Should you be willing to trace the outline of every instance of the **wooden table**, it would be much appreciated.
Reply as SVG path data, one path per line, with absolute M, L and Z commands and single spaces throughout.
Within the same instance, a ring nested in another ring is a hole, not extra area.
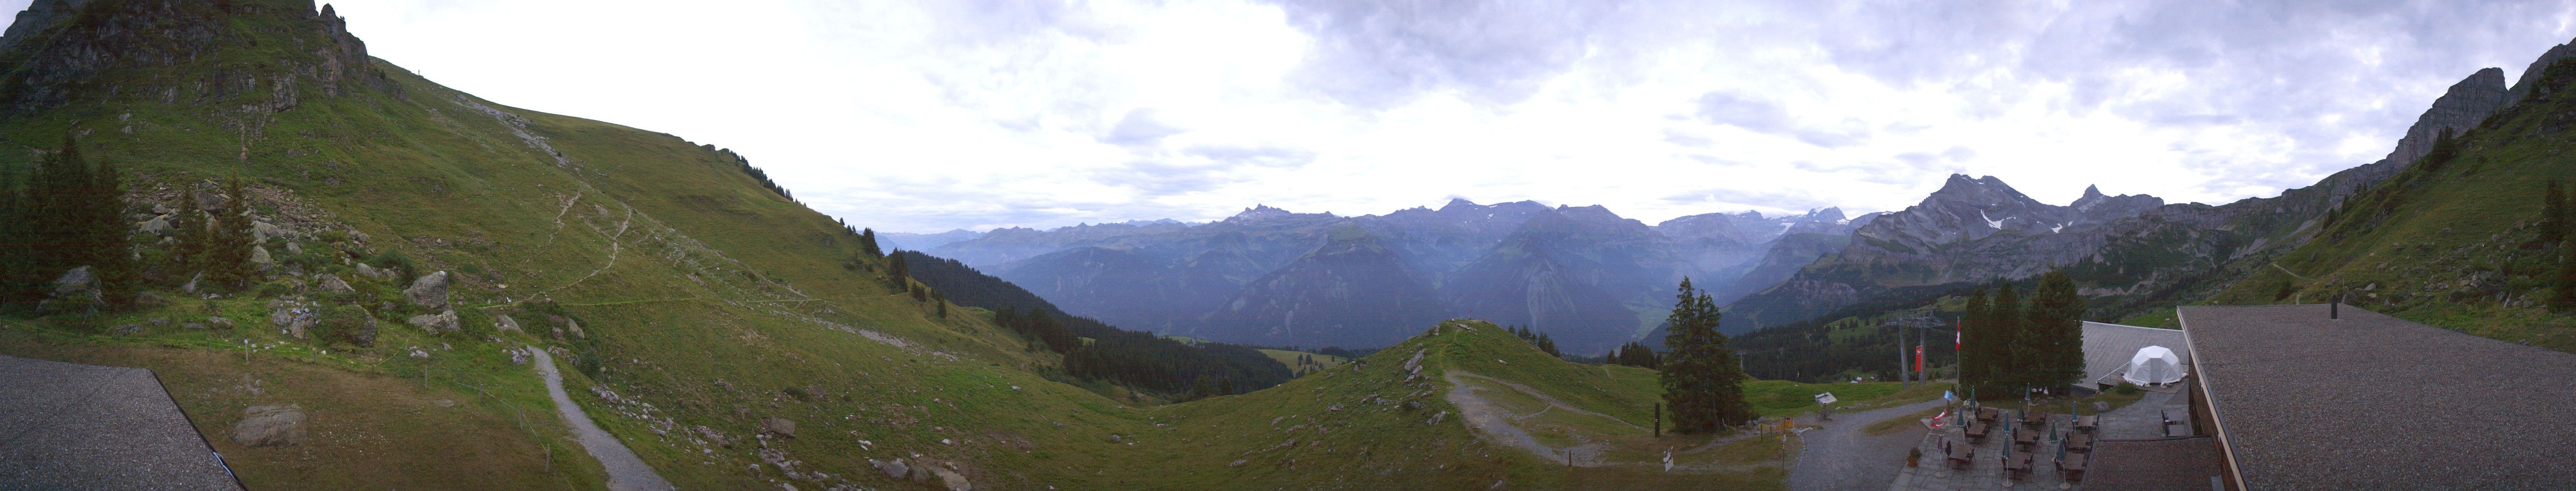
M 2000 411 L 1996 409 L 1988 407 L 1980 407 L 1976 409 L 1975 420 L 1991 422 L 1997 420 L 2000 416 Z
M 1984 421 L 1971 421 L 1966 430 L 1966 434 L 1972 443 L 1980 443 L 1989 436 L 1990 430 L 1990 426 Z
M 2017 480 L 2027 479 L 2032 472 L 2032 454 L 2025 452 L 2013 453 L 2004 458 L 2004 466 L 2008 479 Z
M 1952 452 L 1947 458 L 1952 469 L 1968 469 L 1972 464 L 1972 460 L 1976 453 L 1977 447 L 1966 445 L 1957 445 L 1953 447 Z
M 2094 435 L 2087 433 L 2076 433 L 2069 435 L 2065 443 L 2065 447 L 2069 452 L 2078 453 L 2089 453 L 2094 441 Z
M 2082 416 L 2076 416 L 2073 420 L 2074 429 L 2084 432 L 2091 432 L 2098 428 L 2099 415 L 2086 415 Z
M 2037 428 L 2047 423 L 2048 413 L 2037 411 L 2033 411 L 2025 410 L 2022 415 L 2021 421 L 2026 427 Z
M 2039 431 L 2020 431 L 2015 434 L 2013 443 L 2016 449 L 2026 452 L 2034 449 L 2038 441 Z
M 2069 453 L 2064 459 L 2057 461 L 2057 465 L 2063 478 L 2070 482 L 2081 482 L 2089 463 L 2089 454 L 2075 453 Z

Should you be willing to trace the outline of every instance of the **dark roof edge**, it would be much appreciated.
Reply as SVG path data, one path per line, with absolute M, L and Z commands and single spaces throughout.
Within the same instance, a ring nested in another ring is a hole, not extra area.
M 2176 306 L 2176 321 L 2181 326 L 2185 339 L 2185 345 L 2195 365 L 2191 371 L 2198 386 L 2200 398 L 2207 401 L 2213 432 L 2226 462 L 2227 472 L 2240 490 L 2247 486 L 2241 472 L 2241 467 L 2236 460 L 2236 452 L 2227 436 L 2224 420 L 2216 399 L 2209 390 L 2209 374 L 2206 368 L 2198 365 L 2203 359 L 2197 352 L 2196 344 L 2192 338 L 2187 316 L 2183 315 L 2184 310 L 2183 306 Z

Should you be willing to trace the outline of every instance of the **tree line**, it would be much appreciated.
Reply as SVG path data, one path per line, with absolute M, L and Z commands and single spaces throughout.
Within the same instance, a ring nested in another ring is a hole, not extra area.
M 992 309 L 995 322 L 1027 340 L 1031 349 L 1043 349 L 1062 354 L 1065 373 L 1081 380 L 1109 380 L 1134 389 L 1176 399 L 1183 399 L 1243 393 L 1284 383 L 1295 375 L 1291 370 L 1254 348 L 1222 343 L 1201 343 L 1194 346 L 1146 332 L 1124 330 L 1090 318 L 1071 315 L 1025 289 L 983 273 L 954 260 L 931 256 L 917 251 L 895 251 L 885 263 L 888 277 L 919 281 L 918 286 L 959 305 Z M 863 241 L 863 248 L 874 241 Z
M 2084 374 L 2083 334 L 2081 317 L 2087 305 L 2068 275 L 2053 270 L 2043 275 L 2027 301 L 2019 297 L 2011 283 L 2000 285 L 1991 296 L 1982 288 L 1969 295 L 1960 318 L 1960 385 L 1982 397 L 2014 396 L 2026 389 L 2052 389 L 2080 382 Z

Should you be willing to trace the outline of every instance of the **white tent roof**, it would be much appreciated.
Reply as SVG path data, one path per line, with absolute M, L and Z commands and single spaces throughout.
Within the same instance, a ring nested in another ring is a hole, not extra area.
M 2151 345 L 2138 350 L 2127 365 L 2122 377 L 2127 382 L 2140 385 L 2173 383 L 2181 380 L 2184 374 L 2180 364 L 2180 358 L 2170 349 L 2160 346 Z

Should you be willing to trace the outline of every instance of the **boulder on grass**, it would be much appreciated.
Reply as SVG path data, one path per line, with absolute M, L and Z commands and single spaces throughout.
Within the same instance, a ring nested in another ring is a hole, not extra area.
M 432 334 L 455 332 L 461 331 L 458 319 L 453 310 L 447 310 L 437 314 L 429 314 L 416 316 L 406 319 L 408 323 Z
M 424 275 L 414 281 L 411 287 L 404 290 L 405 297 L 415 305 L 433 309 L 446 307 L 449 299 L 449 276 L 447 271 L 440 271 L 428 275 Z
M 306 414 L 298 404 L 252 406 L 245 409 L 244 416 L 232 427 L 231 438 L 237 443 L 249 447 L 298 445 L 304 442 Z

